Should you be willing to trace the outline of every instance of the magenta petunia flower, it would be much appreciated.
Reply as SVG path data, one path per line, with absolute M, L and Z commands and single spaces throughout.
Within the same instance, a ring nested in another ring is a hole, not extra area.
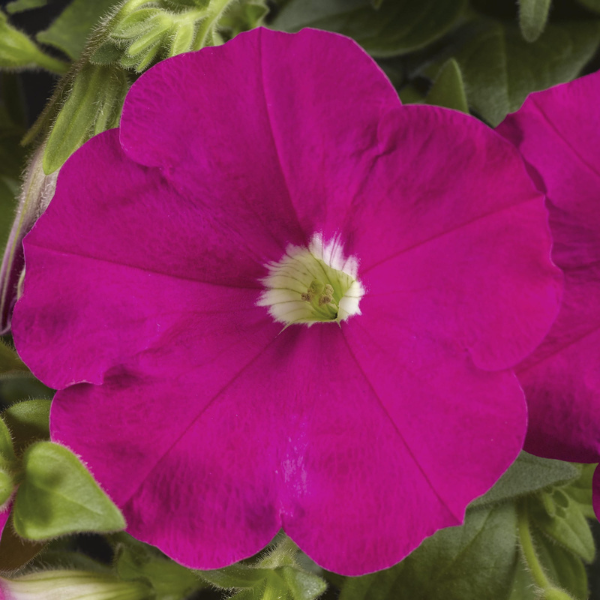
M 128 531 L 187 566 L 203 569 L 221 567 L 260 551 L 282 527 L 319 565 L 355 576 L 396 563 L 436 529 L 462 522 L 466 505 L 491 486 L 521 450 L 526 427 L 525 398 L 511 369 L 543 339 L 558 311 L 561 275 L 549 258 L 551 244 L 543 196 L 535 189 L 515 148 L 480 122 L 461 113 L 428 106 L 403 107 L 385 76 L 358 46 L 342 36 L 310 30 L 293 35 L 255 29 L 224 45 L 164 61 L 141 77 L 127 96 L 120 129 L 97 136 L 75 153 L 60 172 L 56 196 L 25 241 L 27 275 L 12 325 L 20 356 L 45 383 L 58 389 L 51 416 L 52 437 L 79 453 L 128 519 Z
M 498 128 L 499 133 L 513 141 L 523 155 L 540 190 L 546 192 L 552 233 L 554 238 L 553 260 L 565 273 L 565 292 L 559 316 L 543 344 L 519 367 L 517 372 L 525 390 L 529 408 L 530 419 L 525 448 L 531 452 L 546 457 L 579 462 L 598 462 L 600 458 L 600 149 L 597 133 L 600 129 L 600 117 L 597 100 L 600 89 L 600 72 L 530 96 L 520 110 L 506 119 Z

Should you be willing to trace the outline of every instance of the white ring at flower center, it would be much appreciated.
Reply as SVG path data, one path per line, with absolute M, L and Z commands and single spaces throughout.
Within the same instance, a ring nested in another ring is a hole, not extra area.
M 280 261 L 267 264 L 269 275 L 260 281 L 266 287 L 256 305 L 268 307 L 271 315 L 275 321 L 287 325 L 303 323 L 309 325 L 318 322 L 340 322 L 360 313 L 359 303 L 365 292 L 364 288 L 358 279 L 358 260 L 354 257 L 344 258 L 342 246 L 334 239 L 325 245 L 321 234 L 314 234 L 307 248 L 290 245 Z

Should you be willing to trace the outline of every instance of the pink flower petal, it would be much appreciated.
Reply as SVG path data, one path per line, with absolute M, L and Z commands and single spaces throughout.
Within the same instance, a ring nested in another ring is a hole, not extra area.
M 510 115 L 498 129 L 500 133 L 515 143 L 525 158 L 540 188 L 546 191 L 551 227 L 555 242 L 552 257 L 565 274 L 565 292 L 560 314 L 547 339 L 520 367 L 518 373 L 525 390 L 529 406 L 530 420 L 526 449 L 541 456 L 572 461 L 596 462 L 600 457 L 600 309 L 600 147 L 592 132 L 600 130 L 600 115 L 597 109 L 597 99 L 600 92 L 600 72 L 531 96 L 517 113 Z
M 192 568 L 218 568 L 259 551 L 282 526 L 319 564 L 342 573 L 357 575 L 394 564 L 438 528 L 461 522 L 466 505 L 490 486 L 520 452 L 525 425 L 524 400 L 513 374 L 504 370 L 523 358 L 543 338 L 556 314 L 560 287 L 558 272 L 549 261 L 550 239 L 542 196 L 534 190 L 515 148 L 472 118 L 433 107 L 403 108 L 379 69 L 354 43 L 333 34 L 309 31 L 293 36 L 264 30 L 241 35 L 224 46 L 165 61 L 140 78 L 126 101 L 119 147 L 116 131 L 94 138 L 65 163 L 52 204 L 25 241 L 27 272 L 24 295 L 14 312 L 13 331 L 20 354 L 43 381 L 60 389 L 52 408 L 52 436 L 81 455 L 106 490 L 124 510 L 132 532 Z M 358 274 L 367 289 L 358 314 L 339 324 L 280 327 L 257 302 L 269 263 L 281 261 L 289 244 L 306 245 L 315 233 L 336 241 L 359 260 Z
M 460 340 L 479 368 L 494 370 L 511 367 L 534 349 L 546 334 L 555 317 L 562 288 L 561 274 L 548 260 L 551 244 L 543 198 L 530 182 L 519 156 L 490 129 L 478 121 L 461 113 L 433 107 L 410 106 L 388 113 L 380 128 L 380 160 L 374 164 L 371 175 L 364 183 L 354 221 L 346 228 L 352 232 L 347 250 L 361 257 L 361 272 L 367 291 L 365 302 L 373 295 L 386 294 L 414 330 L 435 332 L 436 337 Z
M 383 73 L 356 43 L 345 37 L 317 30 L 306 29 L 294 35 L 260 29 L 238 36 L 223 47 L 206 49 L 199 53 L 181 55 L 159 64 L 133 86 L 125 102 L 121 124 L 121 141 L 126 154 L 141 164 L 164 167 L 163 173 L 175 187 L 190 197 L 201 198 L 221 192 L 229 211 L 254 212 L 273 231 L 278 240 L 284 233 L 288 243 L 306 245 L 318 220 L 326 237 L 339 230 L 339 213 L 347 211 L 355 189 L 360 187 L 363 174 L 370 168 L 377 141 L 377 127 L 383 113 L 401 105 L 397 93 Z M 231 85 L 215 85 L 225 74 Z M 296 228 L 299 222 L 305 235 L 299 235 Z
M 277 334 L 279 329 L 256 303 L 261 290 L 258 280 L 264 273 L 262 254 L 280 256 L 286 247 L 276 245 L 268 235 L 244 237 L 246 245 L 237 239 L 233 246 L 224 243 L 223 236 L 233 236 L 233 227 L 218 227 L 201 204 L 186 199 L 168 186 L 157 170 L 150 170 L 127 159 L 120 150 L 117 129 L 91 139 L 84 152 L 76 153 L 60 174 L 57 194 L 44 216 L 44 227 L 35 227 L 23 243 L 29 267 L 23 300 L 16 306 L 14 337 L 23 358 L 46 384 L 56 389 L 82 381 L 101 384 L 105 370 L 150 347 L 163 348 L 190 328 L 188 323 L 207 318 L 214 327 L 214 339 L 205 334 L 189 341 L 189 353 L 212 352 L 233 341 L 225 337 L 227 330 L 239 335 L 238 343 L 249 347 Z M 85 202 L 81 200 L 81 190 L 85 190 Z M 36 292 L 28 295 L 28 287 Z
M 81 385 L 60 392 L 52 412 L 53 439 L 68 441 L 75 452 L 82 453 L 98 480 L 110 484 L 114 499 L 124 510 L 131 534 L 155 545 L 180 562 L 194 568 L 211 569 L 248 557 L 263 548 L 281 527 L 320 565 L 340 573 L 355 575 L 393 565 L 438 528 L 462 522 L 465 505 L 490 487 L 498 473 L 506 469 L 521 449 L 525 426 L 525 407 L 521 390 L 513 374 L 487 374 L 475 368 L 460 348 L 440 347 L 426 340 L 395 350 L 402 333 L 368 320 L 366 334 L 356 318 L 344 332 L 334 326 L 287 329 L 249 364 L 242 364 L 234 353 L 228 357 L 240 369 L 229 385 L 202 402 L 197 392 L 211 382 L 192 371 L 186 379 L 136 378 L 134 367 L 108 374 L 104 386 Z M 158 368 L 161 358 L 148 355 L 145 369 Z M 85 416 L 95 404 L 94 422 Z M 383 347 L 371 356 L 362 349 Z M 144 414 L 143 427 L 131 427 Z M 471 432 L 459 438 L 453 434 L 459 430 Z M 411 362 L 412 369 L 394 367 Z

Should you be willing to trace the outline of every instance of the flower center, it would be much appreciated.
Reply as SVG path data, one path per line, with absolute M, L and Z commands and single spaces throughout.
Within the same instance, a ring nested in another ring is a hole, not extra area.
M 275 321 L 288 325 L 304 323 L 310 325 L 317 322 L 340 322 L 360 313 L 359 303 L 365 292 L 364 288 L 357 278 L 358 263 L 355 257 L 345 258 L 340 244 L 335 239 L 325 245 L 320 234 L 314 234 L 308 247 L 288 246 L 286 253 L 280 261 L 267 264 L 269 275 L 261 281 L 265 288 L 258 301 L 257 305 L 269 307 L 269 312 Z

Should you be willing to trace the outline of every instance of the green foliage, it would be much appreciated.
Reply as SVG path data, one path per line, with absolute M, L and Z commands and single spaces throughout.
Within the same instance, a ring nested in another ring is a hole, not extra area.
M 2 420 L 8 427 L 11 433 L 14 446 L 14 450 L 17 456 L 21 456 L 27 447 L 38 441 L 48 440 L 50 436 L 49 429 L 49 417 L 51 404 L 51 400 L 41 399 L 34 399 L 13 404 L 2 413 Z
M 467 113 L 469 112 L 462 76 L 459 65 L 454 59 L 450 59 L 441 69 L 427 97 L 426 103 L 453 109 Z
M 25 11 L 46 6 L 48 4 L 48 0 L 15 0 L 7 4 L 6 9 L 9 14 L 14 14 Z
M 470 504 L 474 507 L 512 500 L 551 488 L 553 486 L 569 483 L 577 481 L 581 476 L 581 470 L 572 464 L 561 461 L 540 458 L 522 451 L 519 457 L 488 492 Z
M 38 35 L 38 39 L 62 48 L 73 56 L 78 55 L 87 37 L 88 43 L 76 70 L 62 81 L 48 107 L 23 141 L 29 143 L 51 129 L 44 156 L 44 173 L 49 174 L 60 168 L 71 154 L 92 136 L 118 125 L 125 96 L 135 77 L 161 59 L 191 50 L 222 43 L 224 38 L 259 24 L 266 14 L 266 0 L 184 0 L 157 2 L 146 0 L 126 0 L 108 16 L 90 37 L 92 12 L 81 12 L 87 0 L 75 0 L 47 32 Z M 104 2 L 102 12 L 99 4 L 93 6 L 97 18 L 116 2 Z M 69 24 L 73 21 L 80 22 L 81 30 L 75 30 Z
M 551 0 L 519 0 L 520 13 L 519 14 L 519 22 L 522 34 L 526 41 L 533 42 L 537 40 L 542 33 L 546 25 L 551 5 Z
M 175 600 L 188 597 L 191 591 L 208 586 L 200 581 L 198 576 L 193 572 L 165 557 L 153 548 L 139 542 L 128 536 L 121 534 L 120 539 L 122 540 L 118 547 L 115 560 L 116 572 L 123 581 L 138 581 L 142 582 L 154 590 L 154 596 L 156 600 Z
M 23 480 L 18 490 L 14 507 L 14 528 L 20 536 L 30 540 L 39 541 L 74 532 L 85 531 L 108 532 L 123 529 L 125 525 L 122 515 L 74 454 L 66 448 L 57 444 L 42 441 L 34 444 L 28 448 L 23 457 Z
M 391 569 L 363 577 L 349 579 L 343 589 L 340 600 L 465 600 L 488 598 L 490 589 L 495 591 L 495 598 L 506 598 L 511 590 L 513 572 L 518 559 L 515 510 L 510 504 L 480 508 L 470 513 L 464 526 L 442 530 L 427 540 L 405 560 Z
M 590 468 L 581 468 L 566 463 L 537 458 L 523 453 L 492 490 L 471 505 L 463 526 L 440 530 L 403 561 L 391 569 L 363 577 L 346 579 L 340 600 L 477 600 L 490 597 L 490 590 L 494 591 L 493 600 L 537 600 L 541 597 L 558 599 L 561 593 L 568 592 L 572 598 L 584 600 L 587 596 L 587 580 L 583 561 L 590 562 L 594 554 L 593 543 L 582 502 L 591 502 Z M 585 499 L 582 491 L 585 487 L 588 491 Z
M 43 165 L 45 173 L 49 174 L 60 168 L 71 154 L 93 135 L 118 125 L 124 99 L 130 85 L 127 74 L 117 67 L 85 64 L 75 79 L 71 91 L 59 113 L 47 142 Z
M 66 64 L 49 56 L 42 52 L 28 36 L 10 25 L 5 14 L 0 11 L 0 69 L 29 69 L 41 67 L 53 72 L 61 74 L 66 72 L 68 68 Z
M 322 578 L 301 568 L 298 563 L 296 557 L 298 549 L 289 538 L 284 538 L 272 551 L 252 566 L 238 564 L 219 570 L 198 572 L 200 576 L 212 585 L 225 590 L 239 590 L 233 597 L 239 600 L 316 600 L 325 592 L 327 585 Z
M 224 13 L 219 22 L 220 33 L 229 40 L 240 33 L 263 25 L 265 18 L 269 12 L 269 8 L 266 0 L 247 0 L 249 1 L 235 3 Z
M 447 33 L 458 20 L 466 7 L 466 0 L 399 0 L 385 2 L 377 10 L 366 0 L 291 0 L 283 8 L 271 25 L 273 28 L 286 31 L 297 31 L 304 27 L 311 27 L 340 33 L 353 38 L 359 43 L 372 55 L 378 57 L 394 56 L 408 53 L 427 46 Z
M 101 18 L 107 14 L 121 0 L 73 0 L 48 29 L 37 34 L 37 40 L 44 44 L 50 45 L 60 50 L 74 60 L 79 58 L 92 31 L 98 24 Z
M 165 7 L 158 2 L 138 2 L 130 6 L 126 2 L 105 30 L 107 34 L 91 56 L 91 62 L 95 64 L 109 64 L 118 63 L 121 67 L 141 73 L 158 60 L 185 52 L 223 43 L 225 37 L 232 37 L 238 33 L 260 25 L 268 11 L 266 0 L 212 0 L 205 2 L 184 2 L 164 3 Z
M 475 19 L 456 31 L 454 39 L 454 56 L 461 69 L 469 105 L 493 126 L 499 124 L 508 113 L 516 111 L 521 105 L 528 94 L 575 78 L 597 50 L 600 40 L 600 21 L 589 21 L 555 24 L 549 24 L 536 42 L 530 43 L 525 41 L 516 25 L 509 25 L 487 19 Z

